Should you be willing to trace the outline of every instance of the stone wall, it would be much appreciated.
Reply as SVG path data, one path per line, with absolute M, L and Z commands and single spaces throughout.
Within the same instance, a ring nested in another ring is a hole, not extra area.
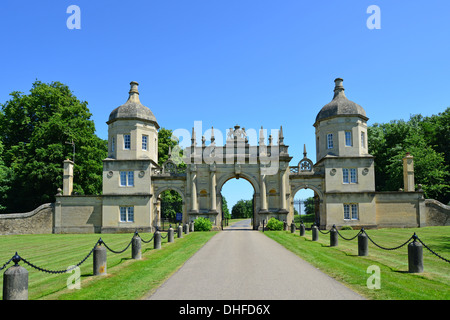
M 55 208 L 53 233 L 97 233 L 101 231 L 102 221 L 102 196 L 57 196 L 54 208 Z
M 31 212 L 24 213 L 0 214 L 0 235 L 21 234 L 50 234 L 53 230 L 53 204 L 49 203 L 40 206 Z
M 425 200 L 426 213 L 425 218 L 427 226 L 446 226 L 450 225 L 450 206 L 442 204 L 442 203 L 436 200 L 430 199 Z
M 417 227 L 426 226 L 425 218 L 425 206 L 422 192 L 376 192 L 376 223 L 379 228 Z

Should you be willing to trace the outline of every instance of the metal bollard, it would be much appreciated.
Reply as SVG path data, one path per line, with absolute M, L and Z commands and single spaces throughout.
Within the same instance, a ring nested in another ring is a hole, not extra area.
M 417 236 L 414 232 L 413 239 L 415 240 L 408 245 L 408 267 L 409 273 L 422 273 L 424 269 L 423 264 L 423 248 L 422 244 L 418 241 L 417 240 Z
M 170 242 L 174 242 L 174 231 L 172 227 L 172 225 L 170 225 L 168 232 L 168 240 L 169 244 Z
M 16 265 L 12 266 L 5 271 L 3 277 L 3 300 L 28 300 L 28 271 L 23 267 L 17 264 L 21 259 L 16 252 L 12 260 Z
M 296 229 L 296 227 L 294 221 L 292 221 L 291 228 L 291 233 L 295 233 Z
M 330 231 L 330 247 L 337 246 L 338 246 L 338 233 L 334 224 L 332 228 Z
M 318 230 L 318 227 L 315 225 L 313 225 L 312 228 L 312 241 L 318 241 L 318 235 L 319 237 L 318 232 L 319 234 Z
M 132 239 L 132 259 L 135 259 L 140 260 L 142 256 L 141 253 L 141 239 L 137 233 L 138 232 L 136 232 Z
M 300 236 L 304 236 L 305 234 L 305 224 L 304 226 L 303 222 L 301 222 L 300 227 Z
M 106 275 L 107 273 L 107 254 L 106 247 L 101 245 L 103 242 L 100 238 L 99 244 L 94 248 L 93 257 L 93 273 L 95 276 L 100 275 Z
M 187 222 L 185 225 L 185 234 L 189 234 L 189 226 Z
M 364 230 L 362 227 L 361 232 L 358 236 L 358 256 L 368 256 L 368 238 Z
M 161 247 L 161 234 L 159 230 L 157 229 L 159 228 L 157 228 L 154 234 L 154 249 L 160 249 Z
M 180 223 L 178 227 L 177 236 L 178 238 L 182 238 L 183 237 L 182 233 L 183 235 L 183 228 L 181 224 Z

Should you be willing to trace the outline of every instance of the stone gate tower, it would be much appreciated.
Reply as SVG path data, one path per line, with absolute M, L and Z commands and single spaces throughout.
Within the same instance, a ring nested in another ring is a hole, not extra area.
M 151 180 L 151 167 L 158 167 L 158 133 L 159 125 L 152 111 L 140 102 L 137 82 L 131 82 L 128 101 L 112 111 L 107 122 L 108 126 L 108 157 L 103 162 L 103 202 L 102 233 L 117 229 L 128 231 L 138 228 L 151 230 L 151 194 L 150 190 Z

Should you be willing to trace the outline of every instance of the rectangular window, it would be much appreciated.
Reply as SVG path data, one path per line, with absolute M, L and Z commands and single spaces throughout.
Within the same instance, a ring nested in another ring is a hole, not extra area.
M 349 220 L 350 218 L 350 205 L 348 204 L 344 204 L 344 219 L 345 219 Z
M 351 168 L 353 169 L 350 169 L 350 183 L 357 183 L 357 172 L 355 168 Z
M 120 171 L 120 186 L 134 186 L 134 171 Z
M 123 136 L 124 138 L 124 149 L 129 150 L 131 147 L 131 139 L 129 134 L 127 134 Z
M 353 183 L 357 183 L 357 169 L 355 168 L 344 168 L 342 169 L 343 175 L 343 182 L 344 184 Z
M 142 150 L 147 151 L 148 137 L 147 135 L 142 135 Z
M 125 207 L 120 207 L 120 220 L 121 222 L 125 222 L 127 219 L 127 208 Z
M 130 222 L 134 222 L 134 207 L 128 207 L 128 221 Z
M 121 171 L 120 174 L 120 186 L 126 186 L 127 184 L 127 172 Z
M 361 147 L 364 148 L 365 148 L 365 133 L 363 130 L 361 133 Z
M 344 184 L 348 184 L 349 182 L 349 172 L 347 171 L 350 171 L 346 168 L 344 168 L 342 169 L 343 173 L 343 182 Z
M 358 220 L 358 208 L 357 204 L 353 204 L 351 205 L 352 215 L 352 219 L 354 220 Z
M 111 144 L 111 151 L 114 152 L 115 148 L 115 139 L 116 138 L 112 137 Z
M 123 222 L 134 222 L 134 207 L 120 207 L 120 221 Z
M 128 177 L 127 186 L 134 186 L 134 173 L 133 171 L 129 171 L 128 173 Z
M 345 131 L 345 146 L 352 146 L 352 132 L 350 131 Z
M 356 204 L 344 204 L 344 219 L 347 220 L 357 220 L 359 219 L 358 212 L 358 205 Z
M 329 133 L 331 134 L 327 134 L 327 147 L 328 149 L 332 149 L 333 147 L 333 134 Z

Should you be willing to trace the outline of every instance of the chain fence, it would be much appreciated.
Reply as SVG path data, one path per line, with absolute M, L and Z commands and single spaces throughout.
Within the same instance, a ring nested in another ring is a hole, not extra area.
M 445 258 L 441 255 L 437 253 L 424 243 L 415 233 L 407 240 L 403 243 L 398 246 L 389 248 L 381 245 L 374 241 L 369 235 L 363 227 L 354 237 L 347 238 L 342 235 L 337 228 L 333 225 L 331 229 L 327 231 L 322 231 L 318 229 L 319 232 L 323 234 L 327 234 L 334 230 L 336 231 L 339 236 L 343 239 L 347 241 L 352 241 L 360 235 L 365 234 L 370 241 L 377 247 L 383 250 L 389 250 L 387 251 L 397 250 L 407 245 L 412 241 L 418 241 L 431 253 L 440 259 L 450 264 L 450 260 Z M 311 231 L 314 225 L 310 228 L 303 227 L 305 231 Z M 296 226 L 296 229 L 300 229 L 303 223 L 301 223 L 299 228 Z
M 106 249 L 115 254 L 120 254 L 126 251 L 132 244 L 133 238 L 129 242 L 124 249 L 120 250 L 114 250 L 101 238 L 99 238 L 92 248 L 82 260 L 76 264 L 66 269 L 62 270 L 52 270 L 38 266 L 23 257 L 19 256 L 17 252 L 7 261 L 0 267 L 0 271 L 4 270 L 12 261 L 16 266 L 21 261 L 32 268 L 45 273 L 54 274 L 60 274 L 69 272 L 74 269 L 80 266 L 91 256 L 95 249 L 99 245 L 104 245 Z M 144 240 L 136 230 L 133 237 L 138 236 L 141 238 L 141 241 L 147 244 L 153 241 L 155 237 L 156 232 L 160 232 L 157 227 L 155 232 L 149 240 Z M 168 231 L 165 236 L 161 235 L 162 240 L 168 238 Z

